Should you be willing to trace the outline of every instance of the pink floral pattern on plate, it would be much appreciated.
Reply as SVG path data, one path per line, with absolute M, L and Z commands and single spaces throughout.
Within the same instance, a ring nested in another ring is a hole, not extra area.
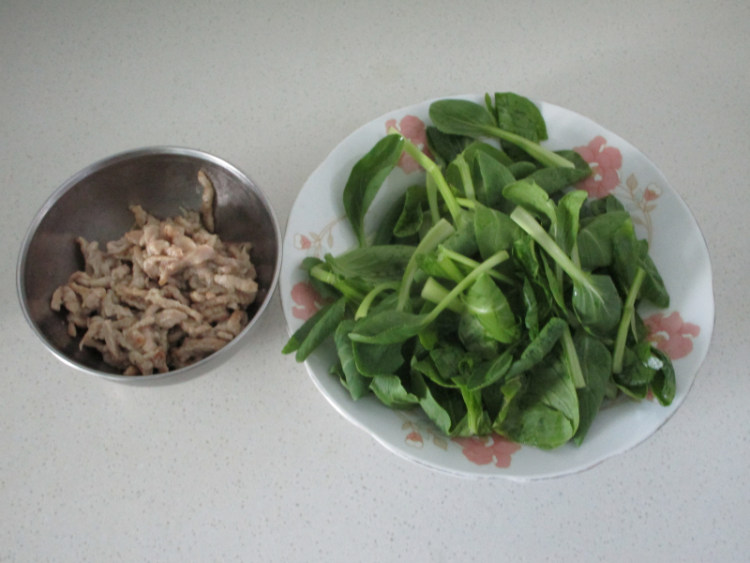
M 481 437 L 453 438 L 453 441 L 462 447 L 462 453 L 468 460 L 478 465 L 486 465 L 492 463 L 497 467 L 502 468 L 506 468 L 510 466 L 511 462 L 511 456 L 516 452 L 521 449 L 520 445 L 496 434 L 489 436 Z
M 294 317 L 304 321 L 313 316 L 325 303 L 313 286 L 309 282 L 305 281 L 296 283 L 292 288 L 291 293 L 291 298 L 295 304 L 292 309 L 292 314 Z
M 621 152 L 618 148 L 609 145 L 603 136 L 597 135 L 587 145 L 574 148 L 590 166 L 592 170 L 592 175 L 577 184 L 577 188 L 585 190 L 593 198 L 600 198 L 614 193 L 625 203 L 629 202 L 631 207 L 630 211 L 634 224 L 642 226 L 645 230 L 647 242 L 651 243 L 653 235 L 653 222 L 651 216 L 657 205 L 657 201 L 662 194 L 662 187 L 652 183 L 642 189 L 635 174 L 628 175 L 623 184 L 621 177 L 621 170 L 623 162 Z
M 424 154 L 431 158 L 433 157 L 427 145 L 426 128 L 424 122 L 416 116 L 410 115 L 406 115 L 397 123 L 397 119 L 390 119 L 386 121 L 385 127 L 387 131 L 394 127 L 397 130 L 405 137 L 421 149 Z M 405 173 L 409 174 L 417 171 L 421 169 L 420 165 L 409 155 L 404 152 L 399 160 L 398 165 Z
M 417 449 L 421 449 L 431 442 L 434 446 L 447 451 L 451 443 L 461 447 L 461 452 L 467 460 L 477 465 L 484 465 L 493 464 L 500 468 L 510 467 L 512 455 L 521 449 L 521 445 L 513 442 L 504 437 L 496 434 L 480 437 L 460 437 L 448 439 L 440 433 L 436 433 L 431 423 L 424 424 L 408 418 L 408 414 L 402 413 L 401 415 L 405 420 L 402 429 L 408 431 L 404 440 L 406 445 Z
M 620 183 L 619 171 L 622 165 L 622 157 L 619 149 L 608 146 L 605 137 L 597 136 L 584 146 L 574 148 L 590 166 L 592 170 L 592 175 L 579 183 L 579 187 L 588 192 L 589 196 L 599 198 L 609 195 Z
M 302 251 L 309 255 L 313 255 L 319 257 L 324 253 L 324 247 L 331 248 L 334 246 L 334 241 L 333 230 L 339 223 L 345 219 L 343 216 L 330 221 L 317 232 L 302 233 L 298 232 L 294 233 L 294 248 Z
M 694 324 L 685 322 L 679 312 L 675 311 L 668 315 L 659 312 L 643 320 L 649 330 L 649 340 L 673 360 L 684 358 L 693 350 L 693 339 L 698 337 L 700 333 L 700 327 Z
M 443 450 L 448 450 L 449 440 L 442 433 L 436 432 L 436 428 L 431 422 L 418 419 L 412 418 L 408 412 L 402 411 L 397 411 L 404 421 L 401 429 L 407 431 L 404 442 L 409 446 L 413 448 L 422 449 L 426 443 L 431 443 L 435 446 Z

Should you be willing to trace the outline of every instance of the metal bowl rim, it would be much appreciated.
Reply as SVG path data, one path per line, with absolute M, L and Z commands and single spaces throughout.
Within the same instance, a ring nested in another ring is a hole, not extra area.
M 217 354 L 226 353 L 248 334 L 265 311 L 270 303 L 277 288 L 282 262 L 282 236 L 276 214 L 264 192 L 247 174 L 229 162 L 213 154 L 197 149 L 171 145 L 155 145 L 120 152 L 103 158 L 88 165 L 75 173 L 57 187 L 44 202 L 34 216 L 23 238 L 16 266 L 16 287 L 22 313 L 28 324 L 47 350 L 65 364 L 85 373 L 106 379 L 122 382 L 150 381 L 183 374 L 197 369 L 216 358 Z M 210 162 L 225 169 L 242 181 L 243 187 L 252 191 L 262 203 L 271 220 L 276 242 L 275 247 L 276 258 L 270 284 L 264 300 L 258 307 L 253 317 L 239 334 L 220 350 L 191 365 L 164 373 L 141 376 L 128 376 L 102 372 L 82 364 L 70 358 L 52 346 L 46 336 L 39 329 L 29 313 L 25 292 L 25 275 L 24 268 L 30 244 L 39 226 L 47 214 L 61 197 L 86 177 L 113 164 L 135 158 L 158 155 L 172 155 L 185 156 Z

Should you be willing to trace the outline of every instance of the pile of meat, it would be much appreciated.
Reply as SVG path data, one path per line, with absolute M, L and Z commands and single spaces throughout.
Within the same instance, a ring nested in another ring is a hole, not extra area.
M 69 334 L 74 337 L 83 332 L 79 345 L 97 349 L 107 363 L 127 375 L 143 375 L 166 372 L 189 365 L 219 350 L 234 338 L 248 323 L 247 307 L 254 301 L 257 292 L 256 273 L 250 258 L 250 243 L 222 242 L 214 232 L 213 210 L 215 191 L 207 175 L 201 170 L 197 178 L 203 188 L 203 203 L 200 211 L 187 211 L 181 216 L 160 220 L 138 206 L 131 207 L 135 220 L 135 227 L 118 240 L 107 243 L 104 251 L 98 244 L 79 237 L 77 241 L 85 260 L 85 270 L 73 273 L 66 284 L 56 289 L 51 300 L 52 310 L 66 312 Z

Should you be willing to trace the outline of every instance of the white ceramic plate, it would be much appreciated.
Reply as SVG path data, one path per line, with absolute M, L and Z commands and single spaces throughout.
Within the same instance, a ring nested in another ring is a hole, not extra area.
M 632 214 L 641 237 L 650 240 L 652 257 L 661 271 L 671 297 L 670 309 L 658 313 L 641 310 L 656 343 L 672 357 L 677 374 L 677 396 L 668 408 L 653 400 L 617 402 L 600 411 L 581 447 L 569 445 L 550 451 L 514 444 L 498 437 L 463 439 L 447 439 L 425 418 L 415 411 L 392 411 L 371 396 L 355 402 L 328 369 L 336 357 L 332 346 L 323 346 L 308 359 L 305 366 L 318 389 L 342 415 L 398 455 L 437 470 L 468 477 L 500 477 L 527 480 L 559 476 L 587 469 L 642 442 L 663 425 L 684 401 L 710 344 L 714 315 L 711 267 L 706 245 L 692 214 L 654 164 L 627 141 L 579 114 L 542 101 L 539 106 L 546 121 L 550 138 L 544 144 L 553 150 L 575 148 L 591 164 L 595 174 L 580 186 L 593 195 L 615 194 Z M 285 234 L 280 285 L 283 310 L 291 334 L 320 306 L 299 267 L 304 257 L 344 252 L 356 243 L 343 209 L 342 191 L 354 163 L 383 136 L 391 125 L 420 146 L 424 146 L 424 125 L 429 123 L 428 111 L 431 100 L 388 113 L 355 131 L 336 147 L 305 183 L 292 209 Z M 369 225 L 373 229 L 381 214 L 404 188 L 424 178 L 408 159 L 389 176 L 371 208 Z M 461 96 L 481 103 L 484 96 Z

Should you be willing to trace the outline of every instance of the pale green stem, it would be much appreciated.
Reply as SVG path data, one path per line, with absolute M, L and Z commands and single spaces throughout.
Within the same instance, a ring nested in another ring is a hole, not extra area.
M 358 290 L 352 287 L 334 274 L 326 270 L 319 264 L 310 269 L 310 274 L 311 276 L 332 286 L 342 293 L 345 297 L 359 301 L 364 298 L 364 295 Z
M 419 243 L 406 266 L 399 290 L 396 310 L 403 311 L 409 298 L 412 282 L 418 266 L 417 259 L 419 255 L 432 251 L 444 240 L 449 236 L 455 232 L 454 227 L 445 219 L 441 219 L 434 224 Z
M 434 181 L 438 191 L 445 202 L 454 224 L 456 224 L 460 213 L 460 209 L 450 188 L 437 164 L 423 153 L 417 146 L 408 139 L 404 138 L 404 151 L 412 157 L 426 172 Z M 395 128 L 391 128 L 388 133 L 399 133 Z
M 539 144 L 519 135 L 498 128 L 488 127 L 484 129 L 488 134 L 509 142 L 519 147 L 547 167 L 558 167 L 575 168 L 574 163 L 560 155 L 543 147 Z
M 434 278 L 430 277 L 426 281 L 422 289 L 421 297 L 427 301 L 435 304 L 439 303 L 448 296 L 449 290 L 439 283 Z M 465 306 L 457 296 L 448 303 L 447 308 L 459 314 L 465 310 Z
M 573 281 L 578 283 L 594 293 L 595 289 L 584 273 L 567 255 L 529 212 L 521 206 L 517 206 L 510 215 L 511 219 L 515 222 L 541 246 L 568 275 Z
M 461 179 L 466 197 L 467 198 L 472 201 L 476 200 L 475 190 L 469 167 L 462 153 L 460 154 L 452 161 L 457 166 Z
M 576 351 L 572 336 L 569 328 L 567 325 L 562 336 L 564 353 L 572 380 L 576 388 L 584 388 L 586 385 L 578 355 Z
M 507 251 L 499 251 L 481 263 L 462 280 L 452 288 L 445 298 L 432 309 L 427 315 L 425 319 L 425 326 L 435 320 L 440 313 L 447 307 L 451 301 L 457 297 L 473 283 L 480 275 L 491 270 L 509 257 Z
M 399 282 L 384 282 L 374 287 L 362 300 L 355 314 L 355 320 L 365 317 L 368 313 L 370 307 L 378 295 L 384 291 L 389 290 L 396 290 L 399 286 Z
M 613 373 L 618 374 L 622 371 L 623 365 L 624 352 L 626 345 L 628 332 L 633 315 L 635 311 L 635 304 L 642 284 L 645 278 L 646 273 L 644 269 L 639 267 L 629 289 L 626 300 L 623 306 L 623 313 L 620 321 L 613 351 L 613 358 L 612 369 Z
M 438 252 L 446 256 L 456 262 L 464 265 L 471 269 L 475 268 L 481 263 L 467 256 L 444 247 L 445 246 L 438 246 Z M 510 284 L 516 283 L 512 279 L 494 270 L 490 270 L 489 275 L 497 280 Z

